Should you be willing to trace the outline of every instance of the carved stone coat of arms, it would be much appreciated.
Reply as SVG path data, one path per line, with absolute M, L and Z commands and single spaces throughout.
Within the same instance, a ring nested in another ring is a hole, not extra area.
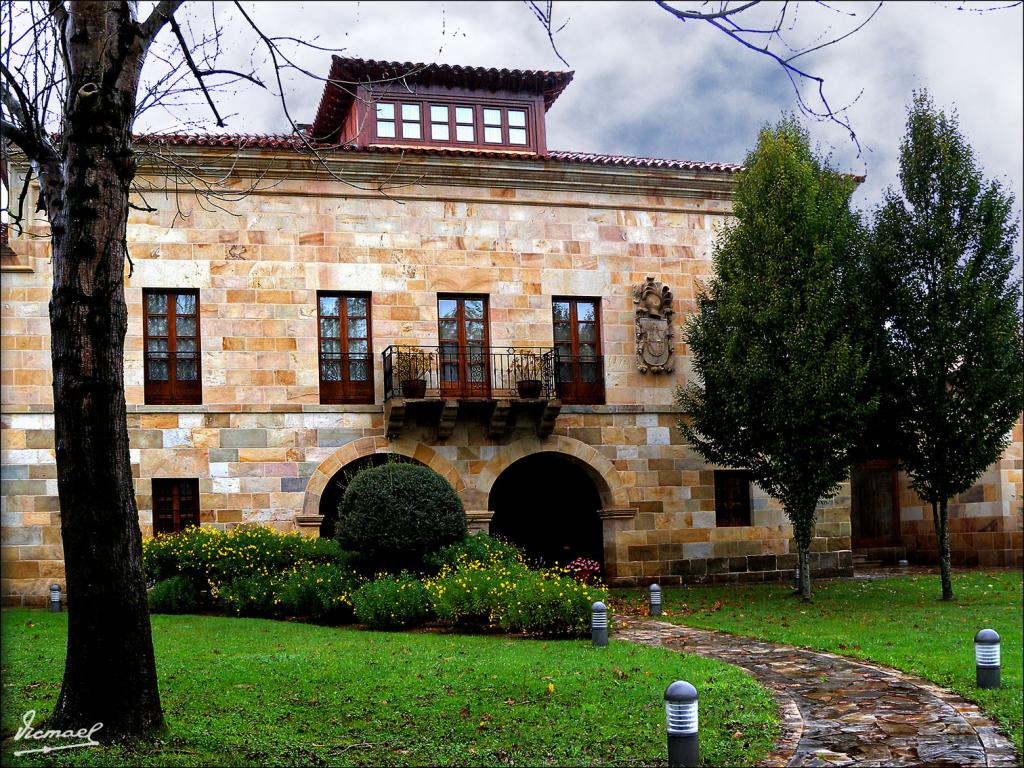
M 643 283 L 633 287 L 633 300 L 636 307 L 635 332 L 636 344 L 637 368 L 642 373 L 671 373 L 674 368 L 674 352 L 672 319 L 674 310 L 672 305 L 673 297 L 670 288 L 649 275 Z

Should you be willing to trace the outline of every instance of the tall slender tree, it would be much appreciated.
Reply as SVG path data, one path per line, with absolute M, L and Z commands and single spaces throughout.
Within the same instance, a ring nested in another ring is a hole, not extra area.
M 849 472 L 851 449 L 875 403 L 866 386 L 867 367 L 857 336 L 848 323 L 857 278 L 861 227 L 849 204 L 855 181 L 836 173 L 810 147 L 806 131 L 793 118 L 764 129 L 739 178 L 734 199 L 735 221 L 724 226 L 714 246 L 715 274 L 700 296 L 701 309 L 685 326 L 685 338 L 693 359 L 695 379 L 676 394 L 684 415 L 678 424 L 696 450 L 713 463 L 749 469 L 756 483 L 781 501 L 794 530 L 801 566 L 801 592 L 805 601 L 811 597 L 809 552 L 819 500 L 834 494 Z
M 917 93 L 908 109 L 907 128 L 900 152 L 900 190 L 889 189 L 875 214 L 870 252 L 888 316 L 884 318 L 893 378 L 890 386 L 898 406 L 894 411 L 904 465 L 913 488 L 932 508 L 941 566 L 942 599 L 952 599 L 948 511 L 949 498 L 970 488 L 985 468 L 995 462 L 1006 448 L 1012 426 L 1024 407 L 1024 342 L 1021 311 L 1021 279 L 1015 276 L 1013 245 L 1019 233 L 1019 219 L 1014 218 L 1014 199 L 997 181 L 986 181 L 978 168 L 972 149 L 959 129 L 957 116 L 938 110 L 926 92 Z

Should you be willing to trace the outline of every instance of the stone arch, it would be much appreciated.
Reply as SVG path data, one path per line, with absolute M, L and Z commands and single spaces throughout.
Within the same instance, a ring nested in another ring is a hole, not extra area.
M 367 437 L 355 440 L 342 446 L 319 465 L 308 481 L 304 498 L 302 516 L 306 518 L 319 517 L 320 498 L 327 485 L 335 474 L 345 466 L 358 459 L 373 454 L 394 453 L 411 458 L 432 469 L 439 474 L 463 497 L 466 490 L 466 485 L 456 467 L 433 449 L 421 443 L 402 440 L 389 441 L 386 437 Z
M 579 440 L 557 435 L 552 435 L 546 438 L 528 437 L 498 448 L 494 456 L 483 468 L 477 478 L 477 490 L 484 499 L 489 498 L 491 489 L 499 475 L 516 461 L 532 454 L 548 452 L 563 454 L 584 468 L 596 484 L 604 509 L 629 509 L 629 500 L 627 490 L 613 464 L 595 448 Z

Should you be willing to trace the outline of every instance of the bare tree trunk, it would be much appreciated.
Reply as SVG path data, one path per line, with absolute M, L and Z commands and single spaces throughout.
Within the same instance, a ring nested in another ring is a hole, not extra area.
M 70 5 L 69 56 L 72 65 L 61 167 L 44 174 L 44 195 L 52 230 L 54 278 L 50 306 L 57 474 L 68 593 L 68 646 L 62 690 L 49 724 L 62 730 L 104 723 L 96 738 L 110 739 L 140 735 L 163 725 L 141 558 L 141 537 L 130 464 L 123 376 L 123 354 L 128 315 L 123 290 L 129 186 L 136 170 L 130 141 L 141 51 L 126 4 L 81 2 Z
M 935 512 L 935 505 L 933 501 L 933 514 L 936 518 L 936 529 L 940 567 L 942 591 L 942 601 L 954 600 L 954 595 L 951 580 L 950 544 L 949 540 L 947 499 L 943 498 L 938 505 L 938 513 Z

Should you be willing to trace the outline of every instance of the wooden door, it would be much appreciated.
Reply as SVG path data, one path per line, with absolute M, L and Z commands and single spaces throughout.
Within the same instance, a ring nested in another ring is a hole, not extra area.
M 487 301 L 487 296 L 438 296 L 440 393 L 442 397 L 485 398 L 490 397 L 490 364 Z
M 600 330 L 600 300 L 592 298 L 555 298 L 552 303 L 554 341 L 558 359 L 558 395 L 567 403 L 599 404 L 604 402 L 603 359 L 601 355 Z
M 851 538 L 853 547 L 883 547 L 900 545 L 900 523 L 897 468 L 893 461 L 874 461 L 853 468 L 851 475 Z

